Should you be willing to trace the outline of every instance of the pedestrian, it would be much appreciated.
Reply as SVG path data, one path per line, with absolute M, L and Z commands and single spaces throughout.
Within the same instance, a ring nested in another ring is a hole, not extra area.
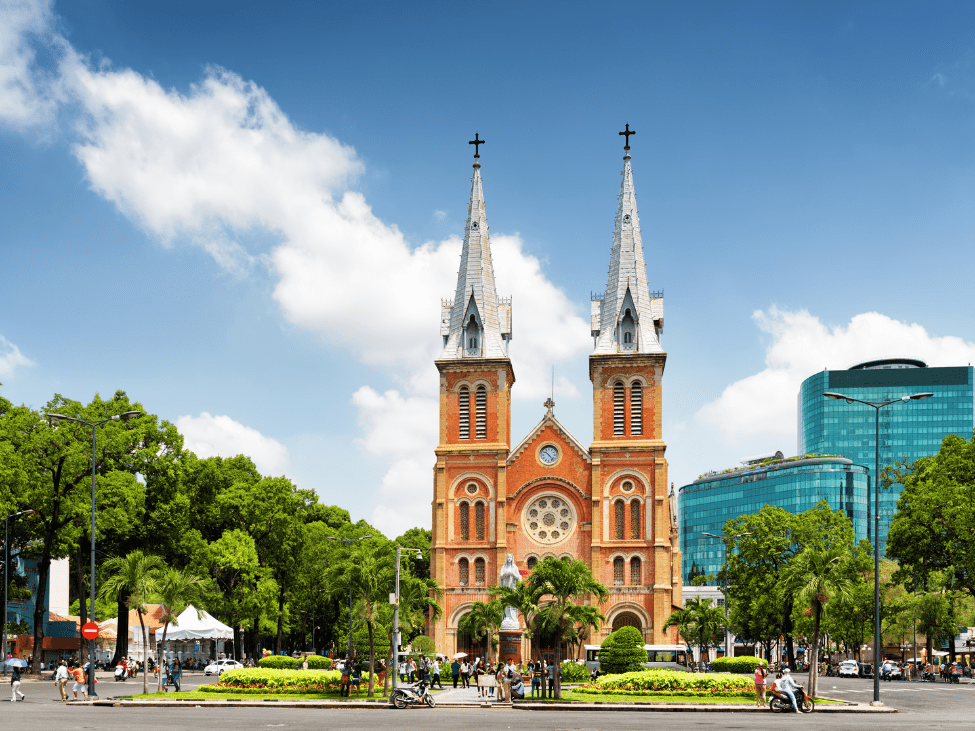
M 170 676 L 176 692 L 180 692 L 180 682 L 182 674 L 182 668 L 178 657 L 174 659 Z
M 350 694 L 349 682 L 351 669 L 351 660 L 347 659 L 342 663 L 340 671 L 341 672 L 340 683 L 340 697 L 348 697 Z
M 547 670 L 548 684 L 548 689 L 549 697 L 554 698 L 555 682 L 555 675 L 556 667 L 554 662 L 548 664 Z
M 442 690 L 443 688 L 441 680 L 439 658 L 435 657 L 431 665 L 431 673 L 432 677 L 430 687 L 432 689 L 435 683 Z
M 504 677 L 504 666 L 499 662 L 496 673 L 495 678 L 497 689 L 497 698 L 499 702 L 503 702 L 507 700 L 507 696 L 505 692 Z
M 385 678 L 387 670 L 384 659 L 380 659 L 379 662 L 376 673 L 376 686 L 383 686 L 385 683 Z M 306 663 L 307 666 L 307 660 Z
M 301 667 L 302 670 L 308 670 L 309 668 L 307 656 L 303 658 L 303 661 Z
M 478 690 L 478 697 L 485 697 L 485 688 L 481 682 L 481 678 L 484 674 L 484 667 L 480 658 L 478 656 L 473 663 L 472 674 L 475 686 Z
M 12 695 L 11 702 L 15 702 L 19 700 L 24 700 L 25 696 L 20 690 L 21 682 L 21 675 L 19 667 L 13 667 L 11 674 L 11 681 Z M 20 698 L 17 697 L 19 694 Z
M 361 680 L 361 669 L 358 662 L 353 665 L 350 681 L 351 685 L 355 688 L 357 698 L 359 695 L 360 686 Z M 351 686 L 350 688 L 349 695 L 351 695 Z
M 461 663 L 461 668 L 462 688 L 469 688 L 470 666 L 466 659 Z
M 85 683 L 85 675 L 83 670 L 72 663 L 69 667 L 69 674 L 74 678 L 74 683 L 72 688 L 74 696 L 73 700 L 78 700 L 78 691 L 82 693 L 83 699 L 87 700 L 87 687 Z
M 485 678 L 491 678 L 495 676 L 495 668 L 492 663 L 489 661 L 485 664 L 484 673 Z M 488 683 L 486 691 L 488 697 L 495 697 L 495 689 L 496 685 Z
M 168 665 L 164 659 L 159 665 L 159 672 L 160 684 L 162 688 L 163 692 L 169 693 L 168 692 L 167 684 L 168 680 L 168 672 L 169 670 Z
M 529 671 L 531 675 L 531 697 L 535 698 L 537 692 L 538 698 L 542 697 L 541 681 L 542 675 L 540 661 L 529 662 Z
M 510 703 L 512 702 L 512 692 L 511 688 L 512 684 L 512 679 L 516 671 L 514 664 L 509 661 L 502 667 L 501 677 L 502 675 L 502 688 L 506 701 Z
M 66 685 L 68 681 L 68 673 L 66 664 L 63 660 L 58 667 L 55 676 L 55 683 L 58 689 L 62 702 L 66 702 L 68 698 L 66 689 Z
M 766 675 L 765 670 L 762 664 L 760 664 L 755 668 L 754 681 L 756 696 L 756 706 L 759 708 L 763 708 L 765 704 L 765 681 Z
M 458 681 L 460 673 L 461 665 L 456 658 L 451 664 L 451 672 L 453 683 L 453 688 L 457 688 Z

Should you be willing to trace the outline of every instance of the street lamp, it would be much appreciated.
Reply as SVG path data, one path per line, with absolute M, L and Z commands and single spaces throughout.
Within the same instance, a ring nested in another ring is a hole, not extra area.
M 882 704 L 880 700 L 880 691 L 879 664 L 881 649 L 880 622 L 879 573 L 879 428 L 879 414 L 881 408 L 898 403 L 926 399 L 932 397 L 933 393 L 923 392 L 881 402 L 874 402 L 857 399 L 844 394 L 833 392 L 824 392 L 823 397 L 835 400 L 844 400 L 850 403 L 859 403 L 875 409 L 875 469 L 873 477 L 874 487 L 874 532 L 873 530 L 875 561 L 874 623 L 874 666 L 873 670 L 874 686 L 874 695 L 872 705 L 878 706 Z
M 349 628 L 348 647 L 347 662 L 352 663 L 353 646 L 352 629 L 352 588 L 350 582 L 349 591 L 349 602 L 350 616 L 349 620 L 350 624 Z M 349 546 L 353 544 L 374 537 L 370 535 L 366 535 L 356 539 L 348 539 L 331 536 L 325 537 L 329 540 L 342 542 Z
M 725 536 L 714 534 L 707 532 L 701 532 L 702 536 L 713 539 L 738 538 L 752 535 L 751 531 L 737 534 L 733 536 Z M 730 632 L 726 621 L 725 652 L 725 657 L 731 656 L 730 645 Z M 728 613 L 727 591 L 727 586 L 720 587 L 724 598 L 724 609 L 727 619 Z
M 402 549 L 397 543 L 396 549 L 395 592 L 390 598 L 394 608 L 392 641 L 394 662 L 392 670 L 392 689 L 397 689 L 399 658 L 400 654 L 398 640 L 400 636 L 399 623 L 400 567 L 401 550 L 409 551 L 417 557 L 422 558 L 422 550 L 411 548 Z
M 7 656 L 7 624 L 9 573 L 10 556 L 9 539 L 9 519 L 25 515 L 30 515 L 35 512 L 32 508 L 7 515 L 5 519 L 4 564 L 4 602 L 2 630 L 3 638 L 2 648 L 3 647 L 2 657 L 0 657 L 0 664 L 3 664 L 3 675 L 6 676 L 6 665 L 4 662 Z
M 132 410 L 95 422 L 91 422 L 81 419 L 58 414 L 47 414 L 49 420 L 59 420 L 76 422 L 91 427 L 92 431 L 92 498 L 91 521 L 90 582 L 90 615 L 91 621 L 95 621 L 95 594 L 96 584 L 95 569 L 96 547 L 95 529 L 96 511 L 95 486 L 96 456 L 96 428 L 108 422 L 122 419 L 127 420 L 133 417 L 142 415 L 142 411 Z M 90 698 L 98 698 L 95 686 L 95 667 L 94 650 L 96 640 L 89 640 L 89 658 L 88 689 Z

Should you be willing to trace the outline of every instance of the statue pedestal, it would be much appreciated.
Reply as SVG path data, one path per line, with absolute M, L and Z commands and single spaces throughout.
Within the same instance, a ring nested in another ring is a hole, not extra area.
M 520 664 L 522 660 L 521 656 L 522 634 L 522 629 L 501 629 L 499 632 L 499 649 L 498 658 L 499 662 L 511 662 L 516 664 Z

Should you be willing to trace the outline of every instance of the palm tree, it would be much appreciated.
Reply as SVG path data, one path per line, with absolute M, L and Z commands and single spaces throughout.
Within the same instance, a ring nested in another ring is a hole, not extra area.
M 114 557 L 105 562 L 102 569 L 107 576 L 102 582 L 99 593 L 103 600 L 116 600 L 121 595 L 125 597 L 125 605 L 128 609 L 137 611 L 141 628 L 144 648 L 148 651 L 148 638 L 143 616 L 148 611 L 145 605 L 146 598 L 159 590 L 159 575 L 165 566 L 163 560 L 157 556 L 144 554 L 141 550 L 134 550 L 122 558 Z M 148 694 L 148 675 L 143 671 L 144 694 Z
M 524 620 L 525 626 L 524 635 L 530 640 L 530 657 L 536 657 L 538 635 L 537 626 L 541 598 L 545 593 L 545 589 L 535 587 L 524 581 L 519 581 L 514 588 L 502 586 L 492 587 L 491 596 L 497 598 L 502 607 L 513 607 L 518 610 Z
M 177 625 L 177 618 L 188 605 L 194 601 L 198 601 L 201 592 L 206 586 L 206 582 L 198 576 L 175 568 L 167 568 L 160 575 L 158 581 L 158 595 L 163 606 L 163 612 L 161 620 L 163 624 L 163 633 L 157 664 L 164 662 L 163 651 L 169 624 Z M 160 672 L 157 682 L 157 693 L 162 691 L 162 673 Z M 198 615 L 202 615 L 198 609 Z
M 694 620 L 694 616 L 692 611 L 686 607 L 675 610 L 667 619 L 662 628 L 665 631 L 672 627 L 677 627 L 679 634 L 687 645 L 695 644 L 693 632 L 691 628 Z
M 493 635 L 497 632 L 504 617 L 504 611 L 505 605 L 498 599 L 494 599 L 486 603 L 477 601 L 472 604 L 471 611 L 462 617 L 458 623 L 458 627 L 461 631 L 469 633 L 473 639 L 478 640 L 486 635 L 487 641 L 486 660 L 492 663 L 492 647 Z
M 695 597 L 687 600 L 684 608 L 676 610 L 670 615 L 663 626 L 664 631 L 675 625 L 682 638 L 689 644 L 697 644 L 699 648 L 700 659 L 703 661 L 708 648 L 725 627 L 725 614 L 718 608 L 713 606 L 710 598 Z
M 853 584 L 846 569 L 850 554 L 837 548 L 818 550 L 812 546 L 802 551 L 787 568 L 785 577 L 787 589 L 795 593 L 797 602 L 809 604 L 814 622 L 814 629 L 810 644 L 809 677 L 809 697 L 815 697 L 817 693 L 818 677 L 818 650 L 823 607 L 831 599 L 847 599 L 853 591 Z M 875 674 L 879 670 L 874 668 Z

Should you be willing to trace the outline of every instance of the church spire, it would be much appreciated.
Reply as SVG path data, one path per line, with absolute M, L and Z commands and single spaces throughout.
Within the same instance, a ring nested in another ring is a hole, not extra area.
M 663 353 L 660 341 L 663 322 L 663 304 L 662 293 L 649 293 L 629 150 L 629 136 L 636 133 L 627 126 L 624 132 L 619 132 L 626 138 L 623 170 L 607 284 L 603 298 L 594 297 L 592 303 L 592 334 L 595 339 L 595 354 L 634 353 Z
M 495 285 L 479 162 L 479 145 L 486 143 L 475 134 L 475 139 L 469 143 L 475 145 L 475 157 L 473 177 L 456 291 L 453 301 L 444 301 L 442 308 L 441 333 L 444 339 L 444 349 L 438 359 L 485 358 L 507 358 L 507 343 L 511 338 L 511 299 L 498 299 Z

